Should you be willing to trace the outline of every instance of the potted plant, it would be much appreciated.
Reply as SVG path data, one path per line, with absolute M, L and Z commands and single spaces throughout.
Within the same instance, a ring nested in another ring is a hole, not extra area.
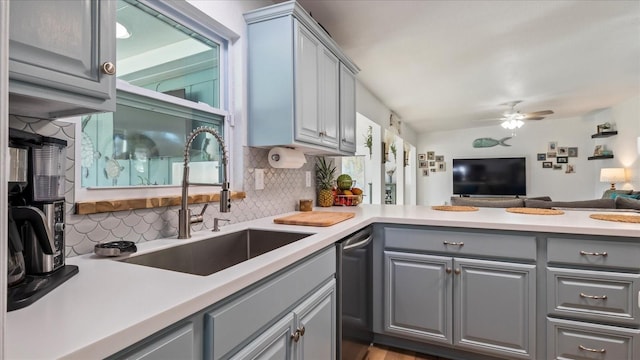
M 369 126 L 366 134 L 365 135 L 365 147 L 367 147 L 369 151 L 370 157 L 371 160 L 372 154 L 373 141 L 372 136 L 372 126 Z

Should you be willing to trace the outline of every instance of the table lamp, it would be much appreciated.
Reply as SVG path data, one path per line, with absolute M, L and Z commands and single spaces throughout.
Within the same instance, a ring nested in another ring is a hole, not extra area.
M 606 182 L 611 184 L 610 190 L 615 190 L 615 183 L 619 182 L 623 182 L 626 180 L 625 173 L 625 168 L 602 168 L 600 174 L 600 182 Z

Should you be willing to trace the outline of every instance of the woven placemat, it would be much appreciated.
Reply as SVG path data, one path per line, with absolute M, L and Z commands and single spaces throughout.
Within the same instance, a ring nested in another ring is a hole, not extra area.
M 452 211 L 457 212 L 474 211 L 478 211 L 478 207 L 468 206 L 464 206 L 446 205 L 443 205 L 439 206 L 432 206 L 432 209 L 442 211 Z
M 508 212 L 521 214 L 542 215 L 560 215 L 564 214 L 564 211 L 555 209 L 532 208 L 516 207 L 514 208 L 507 208 L 506 211 Z
M 636 215 L 628 215 L 608 214 L 591 214 L 590 217 L 594 219 L 601 220 L 617 222 L 636 223 L 640 223 L 640 216 Z

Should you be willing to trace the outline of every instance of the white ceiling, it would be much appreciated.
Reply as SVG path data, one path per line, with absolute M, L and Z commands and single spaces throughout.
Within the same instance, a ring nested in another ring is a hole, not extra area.
M 556 113 L 546 117 L 545 121 L 583 115 L 591 111 L 611 106 L 640 94 L 640 1 L 521 1 L 494 1 L 474 0 L 468 1 L 402 0 L 390 1 L 342 0 L 298 0 L 317 21 L 323 25 L 348 56 L 362 69 L 358 76 L 363 85 L 412 128 L 420 132 L 490 125 L 495 123 L 476 120 L 499 117 L 509 107 L 499 104 L 522 99 L 516 109 L 525 112 L 551 109 Z

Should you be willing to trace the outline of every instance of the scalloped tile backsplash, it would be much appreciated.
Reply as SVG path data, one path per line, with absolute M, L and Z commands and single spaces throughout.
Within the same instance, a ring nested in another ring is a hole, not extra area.
M 118 240 L 128 240 L 136 243 L 174 236 L 177 234 L 177 217 L 178 207 L 173 207 L 115 212 L 86 215 L 76 215 L 72 212 L 75 201 L 74 187 L 75 169 L 75 124 L 62 121 L 53 121 L 13 116 L 9 118 L 10 127 L 66 140 L 68 144 L 67 149 L 66 174 L 66 228 L 65 232 L 66 254 L 69 257 L 93 252 L 94 245 L 99 242 Z M 305 187 L 305 171 L 314 171 L 315 157 L 307 155 L 307 162 L 301 169 L 274 169 L 269 166 L 267 157 L 268 149 L 244 147 L 243 151 L 244 163 L 244 183 L 245 199 L 232 201 L 231 213 L 220 214 L 217 206 L 209 206 L 206 211 L 204 223 L 193 225 L 193 231 L 213 228 L 213 218 L 219 216 L 231 219 L 231 224 L 279 214 L 295 210 L 299 199 L 315 197 L 314 183 L 311 187 Z M 255 168 L 264 170 L 264 190 L 255 190 L 254 172 Z M 202 205 L 192 206 L 194 212 L 201 211 Z

